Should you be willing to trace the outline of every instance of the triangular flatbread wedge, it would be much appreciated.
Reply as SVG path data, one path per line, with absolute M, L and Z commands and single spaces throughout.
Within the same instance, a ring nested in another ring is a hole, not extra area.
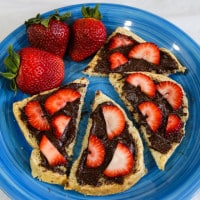
M 167 162 L 170 157 L 181 142 L 185 134 L 185 125 L 189 115 L 188 108 L 188 103 L 186 95 L 181 85 L 176 82 L 168 77 L 161 75 L 151 73 L 143 72 L 134 72 L 125 74 L 114 73 L 110 74 L 109 79 L 111 83 L 131 113 L 135 121 L 139 127 L 145 140 L 156 163 L 159 169 L 164 170 Z
M 87 195 L 95 195 L 99 196 L 117 193 L 127 190 L 142 178 L 146 173 L 146 169 L 144 164 L 143 145 L 138 132 L 126 115 L 122 108 L 110 98 L 101 92 L 97 91 L 92 105 L 92 109 L 87 128 L 83 141 L 80 155 L 77 160 L 73 163 L 67 184 L 65 189 L 70 190 L 74 190 Z
M 80 120 L 81 112 L 84 101 L 84 99 L 89 81 L 85 78 L 80 78 L 70 83 L 58 88 L 41 93 L 14 103 L 13 108 L 14 115 L 23 134 L 30 146 L 34 148 L 31 154 L 30 163 L 33 177 L 37 177 L 39 180 L 50 183 L 64 185 L 67 180 L 67 170 L 68 162 L 73 153 L 73 148 L 76 140 L 78 125 Z
M 178 72 L 185 72 L 185 67 L 181 65 L 181 64 L 172 52 L 164 48 L 159 47 L 151 42 L 146 41 L 134 33 L 127 29 L 122 27 L 118 27 L 108 38 L 106 42 L 96 54 L 86 67 L 83 72 L 88 75 L 93 76 L 107 76 L 111 73 L 115 72 L 120 73 L 136 71 L 146 71 L 166 75 L 172 74 Z

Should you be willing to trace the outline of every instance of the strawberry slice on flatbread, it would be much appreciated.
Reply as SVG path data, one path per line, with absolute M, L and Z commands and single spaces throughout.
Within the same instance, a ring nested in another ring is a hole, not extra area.
M 53 126 L 54 131 L 53 131 L 55 135 L 58 139 L 61 139 L 71 119 L 71 117 L 63 114 L 59 114 L 59 115 L 54 116 L 51 122 L 52 128 Z
M 111 54 L 108 59 L 110 63 L 110 69 L 113 70 L 119 67 L 127 62 L 128 62 L 128 58 L 127 58 L 122 54 L 124 53 L 119 52 L 115 52 Z
M 167 121 L 166 132 L 166 134 L 176 133 L 177 132 L 182 128 L 183 124 L 179 116 L 175 114 L 169 114 Z
M 65 158 L 58 150 L 53 144 L 47 137 L 46 135 L 43 135 L 41 140 L 39 146 L 40 151 L 42 152 L 48 161 L 49 165 L 52 166 L 63 164 L 67 163 Z
M 134 40 L 129 37 L 125 35 L 116 34 L 115 36 L 111 38 L 109 46 L 109 50 L 112 50 L 117 48 L 126 46 L 131 45 L 135 44 L 134 43 Z
M 109 177 L 113 177 L 124 176 L 130 173 L 133 168 L 134 164 L 134 159 L 132 154 L 129 148 L 127 147 L 123 144 L 119 142 L 117 145 L 117 146 L 112 159 L 108 166 L 107 167 L 104 171 L 104 175 L 108 176 Z
M 68 102 L 72 102 L 81 97 L 81 94 L 77 91 L 73 89 L 65 88 L 58 90 L 57 92 L 46 99 L 45 103 L 45 107 L 47 111 L 51 114 L 53 114 L 63 108 Z
M 143 42 L 145 43 L 141 43 L 135 46 L 130 50 L 129 54 L 129 58 L 143 59 L 151 63 L 155 64 L 159 64 L 160 60 L 160 51 L 157 45 L 153 43 L 149 42 Z
M 111 105 L 104 105 L 102 108 L 103 113 L 106 124 L 106 128 L 108 137 L 110 139 L 112 139 L 117 136 L 121 134 L 125 127 L 125 118 L 123 113 L 117 106 Z
M 173 82 L 167 81 L 163 81 L 158 84 L 157 85 L 157 89 L 159 93 L 163 95 L 163 96 L 173 108 L 175 110 L 177 110 L 182 105 L 183 101 L 183 92 L 180 86 L 177 84 Z
M 135 87 L 140 87 L 142 92 L 143 92 L 149 96 L 150 97 L 154 97 L 156 92 L 156 86 L 150 77 L 142 73 L 141 73 L 137 72 L 139 73 L 134 73 L 127 76 L 126 78 L 126 82 L 127 82 Z
M 95 136 L 96 135 L 91 135 L 89 139 L 89 143 L 88 148 L 89 153 L 87 157 L 87 161 L 86 162 L 87 166 L 92 167 L 97 167 L 101 165 L 103 163 L 105 155 L 105 149 L 103 144 L 100 139 Z
M 41 107 L 41 106 L 38 101 L 31 101 L 27 103 L 24 109 L 26 115 L 28 119 L 28 121 L 31 125 L 32 126 L 36 129 L 42 131 L 46 131 L 50 129 L 50 125 Z
M 146 117 L 147 124 L 149 125 L 153 132 L 156 132 L 161 125 L 162 123 L 162 113 L 160 109 L 155 103 L 151 102 L 147 102 L 149 101 L 145 102 L 142 102 L 142 103 L 138 105 L 139 109 L 142 114 L 142 115 Z

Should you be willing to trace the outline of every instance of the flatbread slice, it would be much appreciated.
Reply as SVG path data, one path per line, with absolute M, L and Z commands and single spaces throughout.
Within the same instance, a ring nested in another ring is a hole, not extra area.
M 172 52 L 165 48 L 158 48 L 156 44 L 153 44 L 157 48 L 156 51 L 159 55 L 159 59 L 154 64 L 154 61 L 145 58 L 145 55 L 142 59 L 139 54 L 132 56 L 134 55 L 129 53 L 132 49 L 140 44 L 148 43 L 148 47 L 149 42 L 144 40 L 139 36 L 127 29 L 123 27 L 118 27 L 108 38 L 106 42 L 96 54 L 86 67 L 83 72 L 88 75 L 93 76 L 107 76 L 111 73 L 120 73 L 136 71 L 144 71 L 167 75 L 179 72 L 183 73 L 187 69 L 183 66 L 181 64 Z M 149 54 L 155 54 L 152 52 Z M 150 43 L 152 45 L 152 41 Z M 141 48 L 144 49 L 144 47 Z
M 30 159 L 30 164 L 32 172 L 32 176 L 37 178 L 42 181 L 50 183 L 63 185 L 66 183 L 67 179 L 68 162 L 73 154 L 73 149 L 76 139 L 78 126 L 80 119 L 82 107 L 89 82 L 86 78 L 80 78 L 70 83 L 58 88 L 35 95 L 14 103 L 13 108 L 14 115 L 19 126 L 26 140 L 33 149 Z
M 133 73 L 124 74 L 114 73 L 110 74 L 109 79 L 111 83 L 131 113 L 141 132 L 159 169 L 164 170 L 166 164 L 168 160 L 175 150 L 180 144 L 185 134 L 185 125 L 189 115 L 188 106 L 188 101 L 185 93 L 181 85 L 176 82 L 170 78 L 165 76 L 146 72 L 131 72 Z
M 67 190 L 74 190 L 87 195 L 95 195 L 100 196 L 117 193 L 127 190 L 141 179 L 145 175 L 147 171 L 144 164 L 143 145 L 138 132 L 126 115 L 122 108 L 110 98 L 101 92 L 97 91 L 92 105 L 92 109 L 87 128 L 83 141 L 80 155 L 77 160 L 73 163 L 67 184 L 65 188 Z

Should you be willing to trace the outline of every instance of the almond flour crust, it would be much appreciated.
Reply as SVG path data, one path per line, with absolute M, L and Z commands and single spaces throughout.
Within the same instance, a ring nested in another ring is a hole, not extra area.
M 137 130 L 133 125 L 132 123 L 127 117 L 125 113 L 120 106 L 107 96 L 101 92 L 97 90 L 92 106 L 92 112 L 96 109 L 98 105 L 104 102 L 111 101 L 112 103 L 120 108 L 124 114 L 126 119 L 126 123 L 128 123 L 129 127 L 129 131 L 131 134 L 136 143 L 137 155 L 136 154 L 135 168 L 135 172 L 125 176 L 124 179 L 124 183 L 122 184 L 105 184 L 104 180 L 102 178 L 101 183 L 101 185 L 97 187 L 90 185 L 81 185 L 77 182 L 76 173 L 81 157 L 83 151 L 87 148 L 88 144 L 88 139 L 90 132 L 91 127 L 92 125 L 92 121 L 90 117 L 88 123 L 87 127 L 86 134 L 83 139 L 81 152 L 77 160 L 73 163 L 70 174 L 68 180 L 68 184 L 66 184 L 65 189 L 68 190 L 75 190 L 81 193 L 88 195 L 95 195 L 99 196 L 112 194 L 117 193 L 124 191 L 128 189 L 136 183 L 147 173 L 147 169 L 145 168 L 143 150 L 144 152 L 143 145 L 141 139 Z
M 59 89 L 60 88 L 57 88 L 52 90 L 46 91 L 37 95 L 32 96 L 25 99 L 21 101 L 15 102 L 13 105 L 13 112 L 17 122 L 26 140 L 33 149 L 30 158 L 30 162 L 32 177 L 37 178 L 41 181 L 46 182 L 52 184 L 57 184 L 62 185 L 66 184 L 67 180 L 67 167 L 63 166 L 58 167 L 61 173 L 48 169 L 41 165 L 42 160 L 41 155 L 41 153 L 39 149 L 38 142 L 34 136 L 30 132 L 28 128 L 26 123 L 21 119 L 21 111 L 27 103 L 28 102 L 39 95 L 47 94 L 53 91 L 55 91 Z M 78 125 L 80 120 L 82 107 L 84 103 L 84 100 L 87 88 L 89 81 L 85 78 L 81 78 L 72 82 L 72 83 L 76 83 L 85 84 L 85 87 L 81 87 L 78 91 L 80 92 L 81 96 L 79 108 L 78 112 L 78 116 L 76 120 L 76 132 L 77 134 Z M 76 136 L 75 138 L 71 144 L 66 148 L 66 151 L 69 156 L 72 156 L 73 152 L 73 148 L 76 140 Z
M 163 154 L 149 147 L 151 145 L 149 140 L 147 131 L 145 127 L 139 124 L 139 127 L 144 138 L 157 165 L 160 170 L 164 170 L 166 164 L 168 160 L 174 152 L 177 147 L 178 147 L 180 143 L 173 143 L 171 148 L 167 153 Z M 185 93 L 181 85 L 176 82 L 170 78 L 159 74 L 155 74 L 147 72 L 140 72 L 149 76 L 154 80 L 159 81 L 157 82 L 166 81 L 171 81 L 179 85 L 182 90 L 183 94 L 183 111 L 185 115 L 181 117 L 181 122 L 182 120 L 183 126 L 181 132 L 182 132 L 184 137 L 185 133 L 185 125 L 189 115 L 188 106 L 188 101 Z M 129 101 L 128 101 L 123 93 L 122 89 L 124 85 L 124 81 L 125 79 L 121 74 L 117 73 L 111 73 L 109 76 L 109 80 L 112 85 L 119 95 L 125 104 L 128 110 L 132 113 L 133 113 L 134 109 Z M 132 114 L 133 117 L 136 122 L 138 122 L 138 114 L 134 113 L 136 114 Z
M 104 47 L 103 45 L 100 49 L 89 63 L 85 69 L 83 70 L 83 74 L 84 73 L 90 76 L 94 76 L 107 77 L 109 74 L 97 72 L 95 71 L 95 67 L 97 64 L 98 60 L 99 60 L 103 59 L 100 57 L 100 53 L 103 49 Z M 132 37 L 135 40 L 140 43 L 146 42 L 146 41 L 134 33 L 127 29 L 123 27 L 117 27 L 114 32 L 109 36 L 105 43 L 108 43 L 111 38 L 118 33 Z M 165 52 L 171 56 L 176 62 L 178 66 L 178 69 L 173 72 L 174 73 L 179 72 L 184 73 L 186 69 L 185 67 L 181 65 L 181 64 L 172 52 L 165 48 L 160 48 L 161 51 Z M 163 73 L 163 75 L 168 75 L 172 73 L 170 73 Z

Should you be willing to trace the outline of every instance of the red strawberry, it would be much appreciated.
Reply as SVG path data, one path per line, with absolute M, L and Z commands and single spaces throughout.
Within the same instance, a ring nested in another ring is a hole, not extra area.
M 26 115 L 28 119 L 28 121 L 32 127 L 36 128 L 36 129 L 41 131 L 45 131 L 50 129 L 50 126 L 47 119 L 44 114 L 40 105 L 38 101 L 31 101 L 27 103 L 24 109 Z
M 110 63 L 110 66 L 111 70 L 112 70 L 126 63 L 128 60 L 123 54 L 119 52 L 114 52 L 116 53 L 112 53 L 109 57 L 108 59 Z
M 138 73 L 140 72 L 136 73 L 133 73 L 127 76 L 126 81 L 127 82 L 135 87 L 138 87 L 138 85 L 141 89 L 141 91 L 148 95 L 150 97 L 154 97 L 156 92 L 156 86 L 153 81 L 150 77 L 142 73 Z
M 39 145 L 39 148 L 40 150 L 46 158 L 50 166 L 54 166 L 62 164 L 65 164 L 66 163 L 66 159 L 65 158 L 57 149 L 51 142 L 47 137 L 46 135 L 43 135 Z
M 155 64 L 159 64 L 160 60 L 160 51 L 158 47 L 158 46 L 153 43 L 147 42 L 143 42 L 145 43 L 141 43 L 135 46 L 130 50 L 129 54 L 129 58 L 143 59 L 151 63 Z
M 162 81 L 164 82 L 160 82 L 157 86 L 157 89 L 160 94 L 163 95 L 164 98 L 167 99 L 168 103 L 171 105 L 174 110 L 176 110 L 182 105 L 183 97 L 183 93 L 181 87 L 177 84 L 173 82 L 169 81 Z
M 91 135 L 89 139 L 88 149 L 89 153 L 87 156 L 86 165 L 89 167 L 97 167 L 101 165 L 103 163 L 105 155 L 105 149 L 103 144 L 100 139 L 98 139 L 95 135 Z
M 48 114 L 53 114 L 63 108 L 67 103 L 68 102 L 72 102 L 79 98 L 80 98 L 81 94 L 77 91 L 75 89 L 63 88 L 64 89 L 60 89 L 46 99 L 45 104 L 45 109 L 50 113 Z
M 30 94 L 34 94 L 60 86 L 64 77 L 64 63 L 62 59 L 48 52 L 34 48 L 29 47 L 21 49 L 19 53 L 14 52 L 11 46 L 8 49 L 9 55 L 4 61 L 5 65 L 9 72 L 1 73 L 5 78 L 12 79 L 11 88 L 16 91 L 17 87 L 25 93 Z
M 61 16 L 57 11 L 56 13 L 49 16 L 48 18 L 42 19 L 40 15 L 39 14 L 34 18 L 32 18 L 25 22 L 25 24 L 27 27 L 27 31 L 28 39 L 30 43 L 31 47 L 35 47 L 52 53 L 62 58 L 64 55 L 68 44 L 69 36 L 70 33 L 68 25 L 64 22 L 63 22 L 66 18 L 70 16 L 70 13 L 65 13 L 65 14 Z
M 55 136 L 59 139 L 61 139 L 61 138 L 63 134 L 71 119 L 71 117 L 70 116 L 62 115 L 64 114 L 60 114 L 55 116 L 54 116 L 51 122 L 52 126 L 53 127 Z
M 134 164 L 134 159 L 132 154 L 129 148 L 125 145 L 119 142 L 114 153 L 113 157 L 111 161 L 107 167 L 104 171 L 104 175 L 108 176 L 109 177 L 113 177 L 124 176 L 130 173 L 133 168 Z
M 98 10 L 98 5 L 94 8 L 84 7 L 83 5 L 82 9 L 82 13 L 84 17 L 85 18 L 80 18 L 76 20 L 75 21 L 72 26 L 71 30 L 71 34 L 69 50 L 69 54 L 72 59 L 73 60 L 78 62 L 83 60 L 87 58 L 96 52 L 104 43 L 106 39 L 106 29 L 104 25 L 101 20 L 102 16 Z
M 130 39 L 128 36 L 124 35 L 115 35 L 115 36 L 111 38 L 109 44 L 110 42 L 109 46 L 109 50 L 115 49 L 116 48 L 130 45 L 134 44 L 134 40 Z
M 167 134 L 169 134 L 173 132 L 178 132 L 182 126 L 182 122 L 180 118 L 180 117 L 175 114 L 169 114 L 167 122 L 166 131 Z
M 162 122 L 162 113 L 160 109 L 157 105 L 152 102 L 142 102 L 138 107 L 143 116 L 146 116 L 146 119 L 147 123 L 150 127 L 153 132 L 156 132 L 160 126 Z
M 123 113 L 117 106 L 113 105 L 104 105 L 102 108 L 103 113 L 106 124 L 106 128 L 108 137 L 110 139 L 112 139 L 117 136 L 121 134 L 125 127 L 125 117 Z

